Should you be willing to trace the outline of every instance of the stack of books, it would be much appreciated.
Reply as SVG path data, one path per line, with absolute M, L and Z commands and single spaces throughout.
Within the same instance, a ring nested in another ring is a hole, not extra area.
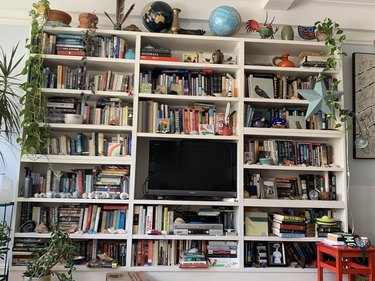
M 85 56 L 86 52 L 84 44 L 84 41 L 81 35 L 67 34 L 59 34 L 57 35 L 56 48 L 56 54 L 59 55 L 80 56 Z
M 179 263 L 179 267 L 182 268 L 207 268 L 208 264 L 206 258 L 204 254 L 200 252 L 196 252 L 196 253 L 188 251 L 183 251 L 181 255 L 180 256 Z
M 169 49 L 159 48 L 155 48 L 151 46 L 147 46 L 141 49 L 141 54 L 140 59 L 145 60 L 165 61 L 179 62 L 179 58 L 171 56 L 171 50 Z
M 323 239 L 323 243 L 330 245 L 339 246 L 341 245 L 342 246 L 346 245 L 345 241 L 349 240 L 347 239 L 354 241 L 354 235 L 353 235 L 349 233 L 341 232 L 338 232 L 334 233 L 328 233 L 326 238 Z
M 274 213 L 273 218 L 272 227 L 272 231 L 276 236 L 284 238 L 301 238 L 306 236 L 306 228 L 305 217 L 301 216 L 286 215 L 282 214 Z
M 299 59 L 298 64 L 299 66 L 310 67 L 324 67 L 326 62 L 328 58 L 328 56 L 322 55 L 324 56 L 318 55 L 307 55 L 309 56 L 305 56 Z
M 317 218 L 316 221 L 317 229 L 317 233 L 318 237 L 327 237 L 329 233 L 339 232 L 343 231 L 341 229 L 341 221 L 336 221 L 335 219 L 327 218 L 324 216 L 321 218 Z

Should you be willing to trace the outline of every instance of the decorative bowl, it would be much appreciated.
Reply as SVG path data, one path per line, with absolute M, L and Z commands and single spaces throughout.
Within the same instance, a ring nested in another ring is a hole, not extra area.
M 307 40 L 311 40 L 316 39 L 315 28 L 315 26 L 300 26 L 299 24 L 298 29 L 298 33 L 301 38 Z
M 83 117 L 81 115 L 77 114 L 65 114 L 64 118 L 64 122 L 67 124 L 82 124 L 83 122 Z
M 46 21 L 61 22 L 62 22 L 67 25 L 69 25 L 70 24 L 72 20 L 71 16 L 67 13 L 63 11 L 59 10 L 50 9 L 45 13 L 45 17 Z
M 286 124 L 286 120 L 282 118 L 274 118 L 271 123 L 272 127 L 275 128 L 285 128 Z

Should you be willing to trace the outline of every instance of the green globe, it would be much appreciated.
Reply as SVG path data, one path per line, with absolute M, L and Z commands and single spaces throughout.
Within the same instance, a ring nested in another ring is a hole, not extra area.
M 231 36 L 238 32 L 241 26 L 241 19 L 240 15 L 237 10 L 232 7 L 228 6 L 220 6 L 211 12 L 209 19 L 209 27 L 211 31 L 214 35 L 223 36 Z
M 155 32 L 168 31 L 171 27 L 173 19 L 173 10 L 170 5 L 162 1 L 153 1 L 148 4 L 143 8 L 142 13 L 142 21 L 147 30 L 151 32 Z

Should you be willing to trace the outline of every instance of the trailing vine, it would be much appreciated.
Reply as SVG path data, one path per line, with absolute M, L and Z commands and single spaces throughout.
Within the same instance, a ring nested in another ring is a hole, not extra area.
M 21 146 L 21 153 L 34 155 L 40 153 L 45 153 L 47 145 L 47 140 L 49 136 L 49 129 L 48 125 L 40 125 L 44 123 L 44 114 L 45 104 L 42 93 L 41 88 L 44 81 L 43 68 L 44 57 L 43 42 L 43 29 L 46 22 L 44 16 L 45 12 L 49 10 L 50 4 L 48 0 L 40 0 L 33 4 L 29 14 L 31 17 L 31 30 L 30 39 L 27 40 L 26 48 L 30 50 L 30 55 L 24 66 L 22 73 L 28 76 L 27 80 L 22 86 L 25 93 L 20 99 L 20 103 L 22 106 L 20 113 L 22 119 L 21 126 L 23 130 L 23 137 L 16 139 Z

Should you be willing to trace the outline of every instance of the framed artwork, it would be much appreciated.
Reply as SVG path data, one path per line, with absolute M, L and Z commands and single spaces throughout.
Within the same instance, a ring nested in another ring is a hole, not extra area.
M 277 193 L 275 181 L 275 178 L 262 178 L 260 179 L 261 199 L 277 199 Z
M 268 265 L 271 266 L 285 266 L 287 265 L 286 260 L 284 243 L 282 242 L 269 242 L 268 245 Z
M 182 56 L 182 60 L 183 62 L 194 63 L 198 63 L 199 61 L 199 54 L 197 53 L 183 53 Z
M 354 127 L 353 134 L 353 142 L 354 146 L 353 150 L 354 158 L 359 159 L 371 159 L 375 158 L 375 126 L 372 125 L 375 123 L 375 53 L 353 53 L 353 109 L 355 113 L 353 123 Z
M 274 81 L 272 77 L 257 77 L 250 75 L 250 97 L 255 98 L 266 98 L 273 99 L 274 97 Z

